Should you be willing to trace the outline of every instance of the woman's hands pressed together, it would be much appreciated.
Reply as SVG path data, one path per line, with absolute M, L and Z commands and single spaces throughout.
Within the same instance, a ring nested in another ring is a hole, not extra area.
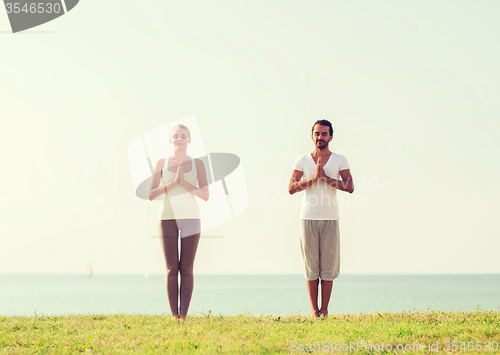
M 176 184 L 181 182 L 181 180 L 183 180 L 182 166 L 181 163 L 178 163 L 177 172 L 176 170 L 176 175 L 174 177 L 173 182 Z
M 187 188 L 187 185 L 191 186 L 184 180 L 183 175 L 182 167 L 182 163 L 179 163 L 175 178 L 174 180 L 179 184 L 184 187 Z M 193 166 L 192 169 L 194 168 Z
M 176 184 L 181 184 L 179 185 L 185 186 L 186 183 L 184 179 L 183 178 L 182 166 L 181 164 L 183 163 L 178 163 L 176 174 L 174 177 L 174 179 L 165 185 L 164 186 L 165 193 L 169 193 L 167 192 L 172 189 Z
M 201 175 L 197 178 L 200 180 L 201 178 L 200 187 L 193 186 L 183 178 L 182 163 L 178 163 L 176 173 L 172 181 L 164 185 L 165 193 L 169 194 L 168 193 L 174 186 L 178 184 L 184 187 L 187 191 L 200 198 L 206 201 L 208 200 L 209 195 L 206 177 L 204 166 L 200 173 L 200 170 L 197 172 Z M 194 163 L 191 169 L 199 169 Z
M 173 181 L 173 185 L 178 184 L 184 187 L 189 190 L 190 190 L 193 188 L 197 189 L 191 185 L 186 181 L 184 180 L 183 175 L 182 167 L 182 163 L 179 163 L 178 166 L 176 173 L 176 174 Z M 195 169 L 194 165 L 191 169 Z

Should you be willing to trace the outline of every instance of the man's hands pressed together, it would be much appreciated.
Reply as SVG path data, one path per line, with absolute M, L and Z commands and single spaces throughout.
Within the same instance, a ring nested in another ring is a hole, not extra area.
M 322 162 L 321 161 L 321 157 L 318 157 L 316 167 L 315 173 L 312 179 L 313 183 L 317 181 L 324 181 L 330 186 L 337 189 L 348 192 L 348 193 L 352 193 L 354 189 L 354 186 L 352 181 L 352 177 L 347 169 L 339 172 L 343 180 L 337 180 L 329 177 L 325 174 Z
M 304 172 L 295 170 L 294 171 L 290 180 L 289 185 L 289 193 L 293 195 L 295 193 L 305 190 L 311 186 L 317 181 L 324 178 L 325 179 L 327 178 L 322 165 L 320 156 L 318 158 L 316 168 L 314 176 L 306 180 L 301 180 Z
M 302 191 L 308 188 L 318 181 L 324 181 L 330 186 L 337 189 L 351 193 L 354 191 L 354 186 L 351 175 L 349 169 L 342 170 L 340 173 L 342 180 L 338 180 L 328 177 L 325 172 L 323 166 L 321 157 L 318 157 L 316 165 L 316 169 L 314 175 L 309 179 L 300 181 L 303 175 L 302 171 L 294 171 L 290 180 L 289 187 L 289 193 L 292 194 Z
M 313 177 L 313 181 L 317 181 L 322 179 L 326 179 L 327 178 L 321 161 L 321 157 L 318 157 L 316 167 L 315 173 Z

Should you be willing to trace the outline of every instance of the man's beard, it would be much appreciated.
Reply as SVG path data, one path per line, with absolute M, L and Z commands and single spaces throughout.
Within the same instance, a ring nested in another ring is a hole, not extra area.
M 323 149 L 328 147 L 328 145 L 325 141 L 321 140 L 320 141 L 316 141 L 316 144 L 319 149 Z M 321 145 L 320 147 L 320 143 L 323 143 L 322 147 Z

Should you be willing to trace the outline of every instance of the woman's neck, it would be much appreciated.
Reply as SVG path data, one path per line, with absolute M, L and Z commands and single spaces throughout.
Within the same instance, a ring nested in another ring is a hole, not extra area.
M 189 157 L 187 155 L 185 150 L 183 151 L 174 151 L 174 153 L 173 157 L 175 161 L 183 161 L 188 160 Z

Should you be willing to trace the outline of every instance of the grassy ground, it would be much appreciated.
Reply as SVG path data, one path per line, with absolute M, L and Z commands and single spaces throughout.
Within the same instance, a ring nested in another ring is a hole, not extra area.
M 411 353 L 473 353 L 500 354 L 500 311 L 444 312 L 434 310 L 429 312 L 380 313 L 349 315 L 332 315 L 326 319 L 311 319 L 304 316 L 281 317 L 240 315 L 229 316 L 202 315 L 189 317 L 186 322 L 174 321 L 167 315 L 100 315 L 64 316 L 0 317 L 0 354 L 63 354 L 86 353 L 114 354 L 129 353 L 146 354 L 153 353 L 166 354 L 189 353 L 212 354 L 249 354 L 308 353 L 349 352 L 358 354 Z M 388 344 L 393 346 L 388 352 Z

